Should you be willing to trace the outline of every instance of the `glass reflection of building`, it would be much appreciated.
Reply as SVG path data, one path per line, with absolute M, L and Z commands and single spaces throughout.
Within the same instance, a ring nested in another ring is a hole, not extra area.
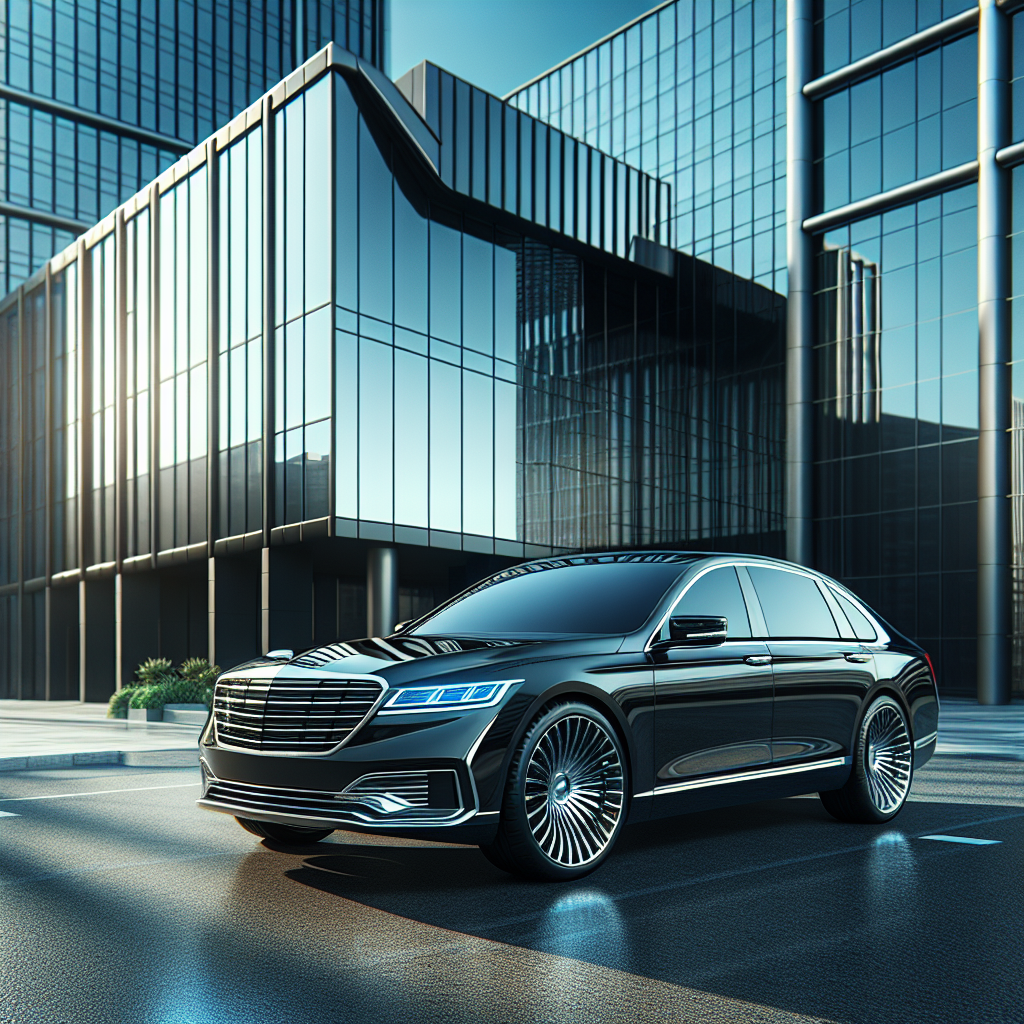
M 384 0 L 305 0 L 256 4 L 246 0 L 164 0 L 160 2 L 40 0 L 8 0 L 0 22 L 0 294 L 8 293 L 44 262 L 191 149 L 332 39 L 383 68 L 386 42 Z
M 783 297 L 664 246 L 670 187 L 425 63 L 395 86 L 371 64 L 332 44 L 53 259 L 0 305 L 0 347 L 12 396 L 0 421 L 3 513 L 0 525 L 0 684 L 9 695 L 101 699 L 147 655 L 208 654 L 227 665 L 261 650 L 383 630 L 493 569 L 525 557 L 575 549 L 678 545 L 782 551 Z
M 1019 537 L 1021 428 L 1010 404 L 1024 397 L 1024 364 L 1015 342 L 1022 276 L 1013 257 L 1024 241 L 1019 212 L 1024 156 L 1024 15 L 1015 2 L 959 0 L 798 0 L 712 4 L 677 0 L 663 5 L 513 93 L 513 104 L 650 172 L 673 186 L 670 244 L 787 294 L 787 556 L 840 577 L 933 654 L 944 692 L 975 692 L 986 702 L 1003 701 L 1024 686 L 1024 568 Z

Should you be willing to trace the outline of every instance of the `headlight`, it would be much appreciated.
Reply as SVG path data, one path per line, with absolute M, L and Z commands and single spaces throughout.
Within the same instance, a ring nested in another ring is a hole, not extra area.
M 384 715 L 431 711 L 447 711 L 472 710 L 494 706 L 502 699 L 511 687 L 524 681 L 523 679 L 501 681 L 397 689 L 378 713 Z

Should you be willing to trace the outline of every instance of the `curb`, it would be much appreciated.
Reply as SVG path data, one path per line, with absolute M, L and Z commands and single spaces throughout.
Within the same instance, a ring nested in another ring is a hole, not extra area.
M 169 735 L 181 735 L 186 732 L 198 735 L 204 727 L 196 723 L 153 722 L 137 721 L 130 722 L 126 719 L 92 719 L 79 716 L 25 715 L 0 712 L 0 723 L 9 722 L 20 722 L 30 724 L 83 726 L 122 730 L 144 730 L 158 733 L 165 730 Z
M 0 773 L 29 770 L 69 768 L 93 765 L 121 765 L 133 767 L 198 767 L 199 757 L 197 747 L 175 749 L 128 751 L 101 751 L 0 758 Z

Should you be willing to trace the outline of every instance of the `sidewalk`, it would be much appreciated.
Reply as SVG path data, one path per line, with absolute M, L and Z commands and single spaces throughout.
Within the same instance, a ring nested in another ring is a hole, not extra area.
M 180 767 L 197 764 L 200 727 L 163 723 L 130 723 L 122 719 L 106 719 L 106 704 L 85 704 L 69 701 L 34 701 L 0 700 L 0 772 L 97 764 Z M 1024 761 L 1024 702 L 1018 700 L 1007 706 L 982 706 L 970 699 L 948 698 L 942 700 L 937 753 L 941 755 Z
M 0 772 L 97 764 L 122 764 L 139 767 L 182 767 L 198 765 L 197 743 L 202 727 L 164 723 L 129 723 L 126 719 L 106 719 L 107 704 L 66 701 L 34 701 L 0 700 Z

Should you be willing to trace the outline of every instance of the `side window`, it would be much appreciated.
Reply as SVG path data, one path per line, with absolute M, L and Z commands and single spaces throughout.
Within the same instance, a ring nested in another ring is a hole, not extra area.
M 759 599 L 771 637 L 814 638 L 837 638 L 839 633 L 829 608 L 813 579 L 799 574 L 767 567 L 747 566 Z
M 691 586 L 673 610 L 672 615 L 711 616 L 725 616 L 728 620 L 728 638 L 750 638 L 751 632 L 746 608 L 734 567 L 723 567 L 712 570 L 701 577 Z M 660 639 L 667 639 L 669 635 L 669 623 L 666 619 Z
M 877 639 L 877 632 L 865 615 L 847 598 L 840 592 L 833 588 L 830 588 L 850 623 L 854 631 L 854 635 L 860 640 L 873 641 Z

